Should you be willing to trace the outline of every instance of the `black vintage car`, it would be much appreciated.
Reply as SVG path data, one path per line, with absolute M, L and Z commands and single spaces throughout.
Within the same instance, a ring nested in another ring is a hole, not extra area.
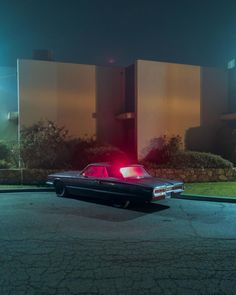
M 135 165 L 122 166 L 105 163 L 95 163 L 87 166 L 81 171 L 69 171 L 52 174 L 48 176 L 47 184 L 54 186 L 57 196 L 63 197 L 69 194 L 75 195 L 96 197 L 108 199 L 114 205 L 125 208 L 131 203 L 144 203 L 161 200 L 183 192 L 184 188 L 184 184 L 180 181 L 157 178 L 153 177 L 146 171 L 142 165 L 135 164 Z

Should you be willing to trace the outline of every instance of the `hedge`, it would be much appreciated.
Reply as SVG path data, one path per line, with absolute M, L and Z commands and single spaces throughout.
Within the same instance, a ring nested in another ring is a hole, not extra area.
M 196 168 L 194 169 L 203 168 L 216 168 L 231 169 L 233 168 L 233 164 L 229 161 L 225 159 L 224 159 L 220 156 L 209 153 L 198 152 L 194 151 L 181 151 L 171 155 L 169 160 L 166 164 L 158 165 L 157 163 L 153 162 L 141 162 L 149 166 L 157 168 L 176 168 L 180 169 L 189 168 Z

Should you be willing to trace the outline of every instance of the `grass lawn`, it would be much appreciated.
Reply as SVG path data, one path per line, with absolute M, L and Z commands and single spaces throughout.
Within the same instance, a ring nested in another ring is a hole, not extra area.
M 203 195 L 208 196 L 212 196 L 229 197 L 236 198 L 236 182 L 209 182 L 205 183 L 186 183 L 185 186 L 185 192 L 183 193 L 190 194 Z
M 44 188 L 47 186 L 45 185 L 0 185 L 0 190 L 3 189 L 3 190 L 10 189 L 25 189 L 30 188 L 28 189 L 37 188 Z

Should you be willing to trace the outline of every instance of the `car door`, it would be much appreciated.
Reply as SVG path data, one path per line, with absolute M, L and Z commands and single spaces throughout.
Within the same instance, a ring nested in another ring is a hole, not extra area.
M 121 173 L 115 173 L 113 169 L 110 167 L 105 167 L 106 169 L 102 177 L 97 179 L 97 188 L 100 192 L 100 195 L 102 195 L 105 197 L 111 197 L 114 199 L 125 199 L 128 197 L 129 199 L 133 199 L 133 198 L 136 194 L 137 190 L 136 186 L 126 183 L 124 179 L 123 180 L 120 174 Z
M 108 177 L 107 167 L 102 165 L 96 166 L 95 171 L 95 172 L 92 177 L 93 177 L 93 191 L 96 196 L 101 198 L 105 198 L 111 193 L 110 188 L 111 190 L 112 183 L 109 187 L 109 185 L 107 185 Z
M 97 166 L 92 165 L 88 165 L 81 173 L 79 173 L 72 178 L 70 180 L 69 189 L 72 194 L 86 196 L 91 196 L 95 195 L 97 182 Z

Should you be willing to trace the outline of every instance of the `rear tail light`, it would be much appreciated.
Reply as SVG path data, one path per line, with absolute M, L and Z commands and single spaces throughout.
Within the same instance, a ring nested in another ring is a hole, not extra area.
M 154 189 L 154 194 L 162 193 L 166 192 L 166 189 L 164 188 L 157 188 L 159 189 Z
M 158 187 L 160 188 L 155 188 L 153 191 L 153 195 L 156 196 L 161 196 L 165 195 L 166 191 L 166 188 L 164 187 Z

